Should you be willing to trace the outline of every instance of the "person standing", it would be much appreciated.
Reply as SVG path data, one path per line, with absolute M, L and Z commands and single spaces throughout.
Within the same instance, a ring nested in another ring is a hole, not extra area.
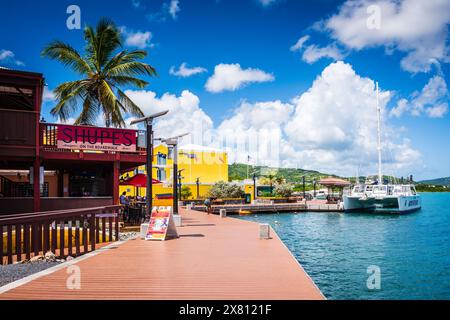
M 206 205 L 206 209 L 208 216 L 212 211 L 212 207 L 211 198 L 207 198 L 204 202 L 205 207 Z

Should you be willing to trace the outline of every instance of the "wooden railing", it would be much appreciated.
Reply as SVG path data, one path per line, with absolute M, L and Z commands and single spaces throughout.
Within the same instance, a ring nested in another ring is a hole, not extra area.
M 59 258 L 64 258 L 68 256 L 77 256 L 95 250 L 97 244 L 107 242 L 119 241 L 119 216 L 122 206 L 107 206 L 91 208 L 63 210 L 9 215 L 0 217 L 0 264 L 10 264 L 16 261 L 28 260 L 35 256 L 51 251 Z

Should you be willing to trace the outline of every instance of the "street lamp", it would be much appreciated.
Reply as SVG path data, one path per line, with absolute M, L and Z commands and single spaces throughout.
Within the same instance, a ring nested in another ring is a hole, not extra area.
M 196 179 L 197 195 L 197 199 L 201 198 L 200 197 L 199 189 L 200 183 L 200 177 L 197 177 Z
M 145 122 L 146 126 L 146 147 L 147 149 L 146 158 L 147 186 L 146 191 L 146 214 L 149 218 L 151 216 L 152 208 L 152 172 L 153 150 L 153 119 L 167 114 L 170 110 L 164 110 L 166 111 L 159 112 L 143 118 L 138 119 L 131 121 L 131 125 L 143 122 Z
M 181 181 L 183 177 L 181 176 L 181 172 L 185 170 L 184 169 L 180 169 L 179 171 L 178 169 L 178 189 L 179 199 L 182 200 L 181 193 L 182 185 L 182 181 Z
M 174 214 L 178 214 L 178 183 L 177 179 L 178 167 L 178 150 L 177 152 L 178 139 L 185 136 L 189 134 L 190 133 L 186 133 L 179 135 L 169 138 L 160 140 L 164 143 L 173 148 L 173 212 Z
M 256 194 L 257 196 L 256 187 L 256 173 L 253 173 L 253 177 L 252 175 L 253 181 L 253 199 L 256 200 Z

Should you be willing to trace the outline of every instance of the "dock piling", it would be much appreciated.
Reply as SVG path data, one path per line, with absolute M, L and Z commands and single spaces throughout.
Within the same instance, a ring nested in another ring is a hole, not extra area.
M 259 223 L 259 235 L 260 239 L 264 240 L 269 239 L 270 239 L 270 228 L 269 224 L 265 223 L 261 223 L 260 225 Z

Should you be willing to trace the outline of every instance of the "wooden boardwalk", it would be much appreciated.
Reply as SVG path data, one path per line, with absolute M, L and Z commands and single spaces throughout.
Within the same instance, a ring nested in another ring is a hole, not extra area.
M 178 228 L 180 238 L 161 242 L 134 239 L 112 247 L 75 263 L 80 269 L 81 289 L 68 289 L 66 284 L 69 277 L 66 266 L 49 274 L 13 288 L 0 294 L 0 299 L 182 299 L 197 299 L 201 300 L 218 299 L 290 299 L 325 299 L 320 291 L 294 258 L 275 233 L 271 230 L 272 240 L 259 240 L 259 224 L 228 217 L 224 218 L 195 211 L 182 211 L 183 226 Z

